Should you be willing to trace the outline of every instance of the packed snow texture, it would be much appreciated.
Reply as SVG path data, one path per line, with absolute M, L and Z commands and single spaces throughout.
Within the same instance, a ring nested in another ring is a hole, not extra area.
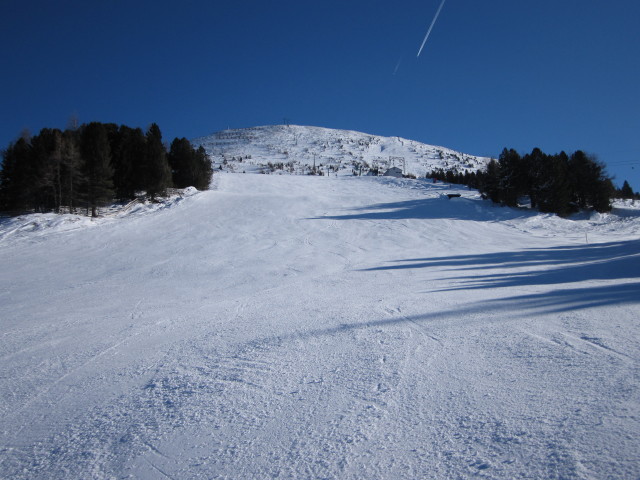
M 485 167 L 489 159 L 471 155 L 398 137 L 385 137 L 352 131 L 293 125 L 276 125 L 241 129 L 230 129 L 193 140 L 194 145 L 203 146 L 216 165 L 228 171 L 271 173 L 273 169 L 278 173 L 302 173 L 304 167 L 315 166 L 324 172 L 328 170 L 351 174 L 353 168 L 364 174 L 371 168 L 378 168 L 383 174 L 386 169 L 393 167 L 401 168 L 403 173 L 423 177 L 434 169 L 456 170 L 462 173 L 466 171 L 474 172 Z
M 211 190 L 176 199 L 161 208 L 146 207 L 93 221 L 79 217 L 30 216 L 0 222 L 0 477 L 15 479 L 207 478 L 466 479 L 637 479 L 640 475 L 639 315 L 640 311 L 640 208 L 620 202 L 611 214 L 566 219 L 496 206 L 461 187 L 405 179 L 217 174 Z

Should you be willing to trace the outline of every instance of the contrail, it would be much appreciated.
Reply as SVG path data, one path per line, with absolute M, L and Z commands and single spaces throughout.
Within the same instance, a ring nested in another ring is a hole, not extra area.
M 393 75 L 397 75 L 396 74 L 399 68 L 402 61 L 402 57 L 400 57 L 393 73 Z
M 446 0 L 442 0 L 442 1 L 429 28 L 420 48 L 418 52 L 417 57 L 419 57 L 429 36 L 436 21 L 443 7 Z

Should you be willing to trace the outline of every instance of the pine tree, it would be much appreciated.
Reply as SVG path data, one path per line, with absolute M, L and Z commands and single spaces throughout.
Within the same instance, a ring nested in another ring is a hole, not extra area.
M 612 211 L 611 198 L 615 190 L 615 188 L 610 178 L 602 177 L 594 186 L 591 195 L 591 204 L 595 211 L 602 213 Z
M 28 172 L 29 176 L 28 184 L 34 211 L 60 211 L 62 204 L 62 181 L 64 165 L 63 158 L 63 133 L 57 129 L 43 128 L 40 133 L 31 139 L 31 152 Z
M 500 182 L 500 169 L 498 164 L 495 159 L 491 159 L 487 166 L 486 170 L 482 176 L 479 187 L 482 194 L 484 195 L 497 204 L 501 201 Z
M 111 163 L 110 147 L 106 128 L 103 123 L 93 122 L 83 127 L 81 135 L 81 154 L 83 163 L 84 183 L 84 191 L 87 207 L 93 217 L 97 217 L 97 208 L 113 198 L 114 193 L 113 186 L 113 169 Z
M 568 157 L 564 151 L 559 154 L 551 156 L 547 156 L 543 165 L 542 171 L 546 180 L 539 189 L 539 209 L 543 212 L 555 213 L 561 216 L 566 216 L 572 213 L 573 209 L 571 205 L 572 192 L 569 173 Z
M 194 153 L 197 175 L 194 185 L 198 190 L 204 190 L 208 189 L 210 184 L 213 173 L 213 168 L 210 159 L 209 159 L 203 146 L 200 146 Z
M 584 208 L 591 207 L 600 212 L 606 212 L 611 210 L 610 198 L 613 195 L 614 189 L 610 178 L 606 175 L 604 166 L 594 158 L 587 155 L 582 151 L 578 150 L 571 156 L 570 163 L 575 196 L 579 208 Z
M 42 129 L 40 133 L 32 139 L 32 173 L 34 177 L 31 181 L 31 188 L 35 189 L 38 206 L 38 210 L 53 210 L 57 213 L 62 212 L 63 207 L 68 207 L 72 211 L 77 198 L 78 186 L 81 180 L 80 161 L 77 132 L 69 130 L 63 132 L 58 129 Z
M 82 179 L 82 161 L 80 151 L 80 139 L 78 130 L 64 130 L 62 137 L 61 154 L 62 173 L 61 176 L 61 197 L 62 205 L 68 207 L 70 213 L 74 213 L 76 208 L 79 204 L 79 196 Z
M 586 154 L 583 151 L 579 150 L 571 154 L 570 165 L 573 191 L 578 208 L 583 209 L 587 208 L 589 201 L 589 193 L 594 180 L 590 161 Z
M 634 193 L 633 190 L 627 181 L 625 179 L 623 186 L 620 191 L 620 194 L 622 198 L 626 199 L 630 199 L 634 197 Z
M 53 208 L 56 213 L 60 213 L 62 205 L 62 190 L 63 164 L 63 135 L 60 130 L 55 129 L 51 131 L 51 144 L 49 145 L 48 160 L 48 164 L 46 170 L 47 187 L 50 189 L 53 202 Z
M 22 137 L 10 145 L 3 153 L 3 159 L 2 170 L 0 173 L 0 210 L 18 212 L 32 208 L 33 204 L 31 198 L 29 180 L 29 174 L 31 158 L 31 148 L 30 139 Z
M 157 124 L 153 123 L 149 128 L 146 134 L 145 169 L 144 176 L 144 185 L 148 196 L 153 199 L 157 196 L 161 196 L 166 194 L 166 189 L 171 186 L 171 171 L 167 159 L 166 150 L 162 142 L 162 136 L 159 128 Z
M 499 181 L 502 202 L 508 206 L 514 207 L 518 205 L 518 198 L 526 193 L 526 173 L 523 169 L 523 163 L 519 154 L 513 149 L 507 150 L 505 147 L 499 158 L 499 171 L 500 183 Z
M 194 155 L 194 151 L 189 141 L 185 138 L 175 138 L 171 144 L 168 155 L 168 159 L 172 174 L 173 185 L 178 188 L 184 188 L 190 186 L 194 186 L 196 175 L 196 168 Z
M 539 148 L 534 148 L 531 153 L 524 157 L 525 168 L 528 173 L 528 177 L 529 195 L 532 208 L 539 208 L 540 198 L 543 194 L 544 186 L 548 180 L 548 172 L 544 169 L 548 162 L 548 155 L 544 154 Z
M 144 179 L 144 160 L 146 153 L 146 139 L 144 134 L 140 128 L 131 128 L 123 125 L 119 127 L 113 143 L 112 156 L 114 171 L 114 186 L 117 198 L 125 200 L 134 198 L 137 190 L 145 190 Z

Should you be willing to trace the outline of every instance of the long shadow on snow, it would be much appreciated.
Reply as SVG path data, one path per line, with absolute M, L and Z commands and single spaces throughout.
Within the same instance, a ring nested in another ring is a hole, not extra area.
M 445 196 L 440 197 L 387 203 L 382 203 L 350 209 L 357 213 L 310 218 L 315 220 L 383 220 L 424 219 L 451 219 L 485 221 L 510 219 L 523 217 L 534 216 L 535 212 L 495 206 L 488 204 L 484 200 L 467 198 L 458 198 L 450 200 Z
M 344 334 L 354 331 L 387 326 L 417 324 L 427 329 L 431 324 L 439 328 L 458 325 L 487 324 L 508 319 L 535 317 L 540 315 L 582 310 L 602 306 L 640 303 L 640 282 L 628 284 L 558 290 L 559 291 L 513 296 L 499 299 L 474 302 L 460 307 L 417 315 L 395 317 L 355 323 L 345 323 L 335 326 L 262 339 L 260 343 L 270 343 L 279 344 L 290 339 L 301 340 Z
M 573 245 L 541 249 L 528 249 L 520 251 L 484 254 L 400 260 L 391 265 L 370 268 L 363 271 L 394 270 L 428 268 L 440 268 L 446 271 L 460 272 L 460 280 L 453 286 L 442 291 L 523 286 L 564 284 L 590 280 L 611 280 L 634 279 L 640 277 L 640 240 L 589 245 Z M 468 274 L 474 271 L 489 272 L 484 274 Z M 635 293 L 640 297 L 640 290 Z M 495 269 L 503 271 L 490 272 Z M 523 271 L 513 271 L 515 268 Z

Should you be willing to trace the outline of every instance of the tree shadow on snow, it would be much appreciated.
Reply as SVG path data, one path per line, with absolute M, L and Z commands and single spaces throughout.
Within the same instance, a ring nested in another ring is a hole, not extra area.
M 518 318 L 535 317 L 546 314 L 554 314 L 613 305 L 640 304 L 640 282 L 624 284 L 568 289 L 525 295 L 520 295 L 469 303 L 453 308 L 414 315 L 401 315 L 380 319 L 340 324 L 329 327 L 293 333 L 289 335 L 281 335 L 263 339 L 262 342 L 278 344 L 288 340 L 302 340 L 346 334 L 355 331 L 399 325 L 416 325 L 422 328 L 427 328 L 431 325 L 439 328 L 460 325 L 485 324 Z
M 391 265 L 370 268 L 363 271 L 375 271 L 430 268 L 435 268 L 451 274 L 440 279 L 452 286 L 435 290 L 437 292 L 504 288 L 513 287 L 558 286 L 557 290 L 540 293 L 504 298 L 493 302 L 492 307 L 531 309 L 543 309 L 547 311 L 562 311 L 581 308 L 630 303 L 640 303 L 640 283 L 631 281 L 640 278 L 640 240 L 588 245 L 576 245 L 498 253 L 400 260 Z M 602 281 L 622 281 L 621 283 L 568 289 L 560 286 L 589 280 Z
M 634 282 L 602 286 L 555 290 L 550 292 L 546 292 L 524 295 L 513 296 L 496 300 L 480 302 L 480 306 L 485 306 L 491 308 L 519 311 L 524 315 L 535 313 L 556 313 L 587 309 L 597 307 L 640 303 L 640 282 Z
M 444 271 L 460 272 L 460 279 L 456 286 L 442 290 L 455 290 L 569 283 L 587 280 L 609 280 L 632 279 L 640 277 L 640 240 L 588 245 L 573 245 L 548 248 L 539 248 L 510 252 L 399 260 L 390 265 L 369 268 L 362 271 L 398 270 L 405 269 L 438 268 Z M 468 272 L 488 272 L 481 275 Z
M 371 268 L 363 271 L 373 271 L 424 268 L 442 268 L 446 271 L 463 273 L 456 286 L 435 291 L 450 291 L 489 288 L 559 285 L 556 289 L 548 288 L 534 293 L 499 296 L 495 298 L 465 303 L 464 298 L 454 306 L 446 309 L 429 311 L 416 315 L 398 315 L 366 321 L 349 321 L 336 325 L 266 338 L 260 341 L 280 345 L 283 341 L 308 339 L 347 334 L 355 331 L 399 325 L 417 325 L 425 328 L 425 334 L 430 325 L 441 327 L 499 322 L 506 319 L 523 318 L 603 307 L 640 304 L 640 240 L 579 246 L 574 245 L 545 249 L 536 249 L 480 255 L 467 255 L 400 260 L 393 265 Z M 573 289 L 570 284 L 590 280 L 615 281 L 619 282 L 594 285 L 576 285 Z M 468 273 L 500 268 L 496 273 L 480 274 Z M 452 276 L 442 280 L 450 284 Z M 428 303 L 428 292 L 425 292 L 425 303 Z M 522 268 L 524 271 L 508 271 Z
M 533 216 L 538 213 L 532 211 L 496 206 L 487 201 L 476 198 L 460 198 L 448 199 L 443 193 L 440 197 L 405 201 L 375 204 L 351 209 L 354 213 L 310 218 L 314 220 L 394 220 L 417 219 L 452 219 L 481 221 L 502 220 Z

